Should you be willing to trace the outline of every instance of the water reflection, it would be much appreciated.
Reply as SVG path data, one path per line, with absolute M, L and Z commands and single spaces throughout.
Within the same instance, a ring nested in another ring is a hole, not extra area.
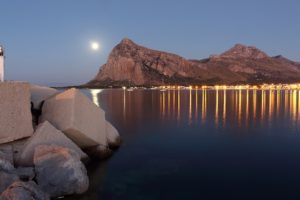
M 264 119 L 265 118 L 265 114 L 266 104 L 265 106 L 266 102 L 266 91 L 264 90 L 260 91 L 262 92 L 261 99 L 261 119 Z
M 246 126 L 248 126 L 249 114 L 249 90 L 247 90 L 246 97 L 246 120 L 245 118 L 246 122 Z
M 99 105 L 98 95 L 102 92 L 101 91 L 103 90 L 99 89 L 92 89 L 94 90 L 90 90 L 92 98 L 93 103 L 97 105 L 98 107 Z
M 207 100 L 207 90 L 203 90 L 201 94 L 202 98 L 202 106 L 201 108 L 202 112 L 202 116 L 201 120 L 204 124 L 205 123 L 206 117 Z
M 257 108 L 257 90 L 253 90 L 252 93 L 253 104 L 251 105 L 253 105 L 252 110 L 253 108 L 253 115 L 252 116 L 254 120 L 256 118 L 255 115 Z
M 159 90 L 144 90 L 140 89 L 129 91 L 120 89 L 90 90 L 83 90 L 94 102 L 106 111 L 106 117 L 119 131 L 124 142 L 118 152 L 101 166 L 95 166 L 94 170 L 88 170 L 91 176 L 91 186 L 86 199 L 175 199 L 180 195 L 180 199 L 186 198 L 186 194 L 191 194 L 191 199 L 201 196 L 204 192 L 209 198 L 214 191 L 221 191 L 220 195 L 212 199 L 221 199 L 227 196 L 232 197 L 232 188 L 237 188 L 238 199 L 243 199 L 246 194 L 253 194 L 253 199 L 265 192 L 263 196 L 271 196 L 276 198 L 278 193 L 283 195 L 283 199 L 288 199 L 298 193 L 299 184 L 300 150 L 299 134 L 300 126 L 300 90 L 260 89 L 245 89 L 241 88 L 234 90 L 224 88 L 195 90 L 189 89 Z M 181 180 L 186 183 L 184 188 L 175 180 Z M 161 192 L 165 186 L 169 186 L 164 191 L 163 198 Z M 153 197 L 153 191 L 158 191 Z
M 227 90 L 225 89 L 223 93 L 223 113 L 222 117 L 223 123 L 223 128 L 225 126 L 226 118 L 226 108 L 227 104 L 225 103 L 227 103 L 226 98 L 227 98 L 226 93 Z
M 242 90 L 239 90 L 238 95 L 238 122 L 239 128 L 241 126 L 241 122 L 242 112 Z
M 192 116 L 193 112 L 192 105 L 192 91 L 190 88 L 189 93 L 189 122 L 192 123 Z
M 188 89 L 186 90 L 168 90 L 164 91 L 154 90 L 137 90 L 133 91 L 119 90 L 91 90 L 91 95 L 94 103 L 106 107 L 113 113 L 118 113 L 118 116 L 122 116 L 124 122 L 133 121 L 137 123 L 145 117 L 149 115 L 157 120 L 164 121 L 169 121 L 174 119 L 179 124 L 186 122 L 190 125 L 194 125 L 199 123 L 204 124 L 213 122 L 216 127 L 220 126 L 224 127 L 228 124 L 235 124 L 239 127 L 248 127 L 250 123 L 254 126 L 257 121 L 261 124 L 270 123 L 275 119 L 280 119 L 283 115 L 294 122 L 298 122 L 300 114 L 300 90 L 283 90 L 273 89 L 269 90 L 251 89 L 245 89 L 233 90 L 223 89 L 209 90 L 205 89 L 199 90 Z M 101 103 L 101 97 L 103 100 Z
M 181 96 L 180 94 L 181 94 L 180 90 L 178 90 L 177 93 L 177 121 L 181 120 L 180 119 L 180 115 L 181 109 L 180 111 L 181 104 L 180 100 Z
M 127 91 L 123 90 L 123 118 L 127 117 L 126 116 L 126 92 Z

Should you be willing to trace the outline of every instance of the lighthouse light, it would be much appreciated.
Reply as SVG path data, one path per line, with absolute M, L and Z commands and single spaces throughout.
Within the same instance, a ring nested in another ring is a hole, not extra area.
M 3 82 L 4 80 L 4 52 L 3 47 L 0 46 L 0 82 Z

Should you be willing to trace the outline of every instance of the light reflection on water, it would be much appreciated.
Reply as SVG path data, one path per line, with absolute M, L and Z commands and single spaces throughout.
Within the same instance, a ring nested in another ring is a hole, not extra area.
M 124 141 L 119 150 L 107 161 L 95 164 L 89 171 L 91 184 L 89 192 L 80 199 L 209 199 L 299 199 L 300 175 L 300 90 L 268 90 L 250 89 L 226 90 L 222 89 L 214 90 L 139 90 L 130 91 L 119 89 L 106 89 L 102 90 L 83 90 L 94 102 L 105 110 L 106 117 L 119 131 Z
M 100 106 L 99 103 L 98 95 L 100 94 L 102 90 L 100 89 L 92 89 L 94 90 L 90 90 L 90 92 L 92 99 L 93 103 L 97 105 L 98 106 Z
M 187 119 L 189 125 L 201 123 L 205 124 L 207 118 L 214 121 L 215 126 L 226 126 L 228 120 L 236 122 L 239 127 L 248 127 L 250 123 L 267 123 L 283 117 L 290 119 L 293 125 L 299 124 L 300 116 L 300 91 L 296 90 L 219 90 L 168 90 L 164 91 L 154 90 L 137 90 L 133 91 L 117 90 L 114 92 L 108 92 L 108 90 L 90 90 L 90 94 L 94 103 L 99 106 L 101 103 L 101 98 L 106 98 L 101 104 L 112 112 L 122 113 L 123 121 L 126 121 L 128 117 L 135 117 L 141 115 L 146 115 L 149 107 L 153 112 L 158 113 L 158 120 L 174 120 L 181 124 Z M 103 91 L 103 97 L 99 94 Z

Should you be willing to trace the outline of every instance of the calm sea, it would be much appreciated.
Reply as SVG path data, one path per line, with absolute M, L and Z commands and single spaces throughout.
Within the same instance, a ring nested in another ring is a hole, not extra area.
M 118 200 L 186 199 L 300 199 L 300 91 L 294 90 L 169 90 L 165 91 L 155 90 L 140 90 L 128 91 L 120 89 L 106 90 L 83 90 L 95 103 L 105 110 L 107 119 L 119 130 L 123 143 L 119 150 L 107 161 L 93 163 L 88 167 L 91 185 L 88 193 L 75 199 L 106 200 L 113 199 Z

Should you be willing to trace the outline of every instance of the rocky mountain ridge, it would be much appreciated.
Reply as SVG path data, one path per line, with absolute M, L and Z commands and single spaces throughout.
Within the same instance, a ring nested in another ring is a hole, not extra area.
M 161 51 L 154 50 L 138 45 L 128 38 L 124 38 L 118 45 L 114 47 L 108 58 L 107 63 L 102 66 L 95 78 L 85 85 L 87 87 L 102 87 L 141 86 L 176 85 L 199 85 L 206 84 L 210 85 L 217 84 L 249 84 L 272 83 L 287 83 L 300 82 L 300 63 L 295 62 L 281 56 L 270 57 L 264 52 L 255 47 L 238 44 L 223 53 L 219 55 L 214 55 L 202 60 L 188 60 L 178 55 Z

